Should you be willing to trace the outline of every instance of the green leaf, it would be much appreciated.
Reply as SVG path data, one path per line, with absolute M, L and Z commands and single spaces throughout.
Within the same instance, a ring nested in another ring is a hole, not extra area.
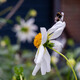
M 17 15 L 16 20 L 18 23 L 19 25 L 20 23 L 21 17 L 19 15 L 18 17 Z

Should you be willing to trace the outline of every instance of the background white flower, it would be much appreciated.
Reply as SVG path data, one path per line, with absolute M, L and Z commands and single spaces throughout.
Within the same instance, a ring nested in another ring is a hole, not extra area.
M 32 18 L 26 21 L 22 19 L 21 18 L 20 25 L 16 24 L 14 30 L 16 33 L 16 35 L 20 41 L 25 42 L 27 40 L 29 42 L 31 42 L 33 37 L 37 34 L 36 33 L 35 31 L 38 29 L 37 25 L 34 24 L 35 20 L 36 19 Z
M 80 62 L 78 62 L 75 67 L 75 69 L 80 80 Z

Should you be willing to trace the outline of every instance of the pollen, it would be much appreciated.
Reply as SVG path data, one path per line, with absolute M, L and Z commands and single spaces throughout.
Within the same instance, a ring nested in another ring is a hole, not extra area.
M 38 48 L 40 46 L 42 38 L 42 34 L 40 33 L 39 33 L 35 36 L 34 41 L 33 43 L 36 48 Z

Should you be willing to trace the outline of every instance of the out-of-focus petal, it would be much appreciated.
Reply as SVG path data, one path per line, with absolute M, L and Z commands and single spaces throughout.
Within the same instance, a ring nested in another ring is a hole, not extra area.
M 34 30 L 38 30 L 38 26 L 33 24 L 34 25 L 31 25 L 30 29 L 36 31 Z
M 59 50 L 63 48 L 63 46 L 60 42 L 56 40 L 53 40 L 49 42 L 54 43 L 54 47 L 53 48 L 58 51 L 61 51 Z
M 75 67 L 75 69 L 80 80 L 80 62 L 78 62 Z
M 41 44 L 39 48 L 38 58 L 37 59 L 36 64 L 42 63 L 41 62 L 43 57 L 44 51 L 44 46 Z
M 40 28 L 42 36 L 42 44 L 44 44 L 47 40 L 47 32 L 45 27 L 41 27 L 43 28 Z
M 21 27 L 21 26 L 16 24 L 14 27 L 13 31 L 16 32 L 20 31 Z
M 17 32 L 16 36 L 20 39 L 18 40 L 25 42 L 26 41 L 26 37 L 25 33 L 19 31 L 20 32 Z
M 23 25 L 25 24 L 25 20 L 23 19 L 21 19 L 20 24 Z M 22 27 L 23 27 L 23 26 L 22 25 Z
M 35 76 L 37 72 L 38 72 L 40 68 L 40 64 L 36 64 L 36 65 L 32 73 L 33 76 Z
M 37 33 L 33 31 L 29 31 L 28 33 L 29 37 L 34 37 L 38 34 Z
M 33 18 L 29 18 L 31 19 L 27 20 L 26 24 L 29 26 L 33 24 L 35 21 L 35 19 Z
M 79 71 L 80 67 L 80 63 L 79 61 L 76 65 L 75 70 L 78 71 Z
M 44 58 L 46 62 L 47 66 L 46 64 L 47 68 L 47 72 L 50 72 L 51 69 L 50 62 L 51 61 L 49 53 L 46 48 L 44 49 L 46 49 L 44 54 Z

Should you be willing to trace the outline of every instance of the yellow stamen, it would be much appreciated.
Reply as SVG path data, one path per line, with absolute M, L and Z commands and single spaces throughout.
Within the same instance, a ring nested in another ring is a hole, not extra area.
M 42 38 L 42 34 L 40 33 L 39 33 L 35 36 L 34 41 L 33 43 L 36 48 L 38 48 L 40 46 Z

